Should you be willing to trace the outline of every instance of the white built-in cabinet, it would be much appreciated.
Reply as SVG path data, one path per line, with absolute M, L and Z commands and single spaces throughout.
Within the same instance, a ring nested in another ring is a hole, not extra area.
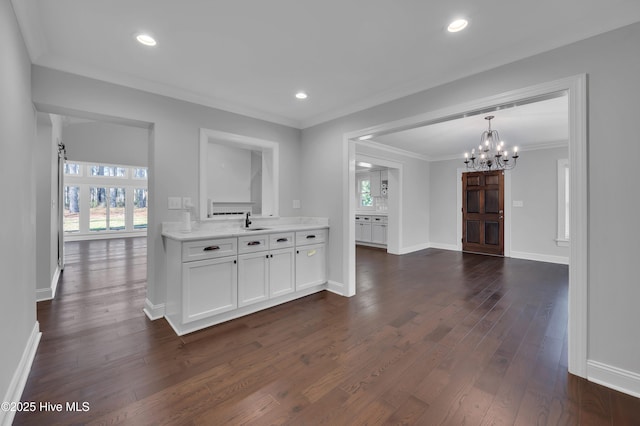
M 179 335 L 184 334 L 323 290 L 327 281 L 326 268 L 326 244 L 328 233 L 327 229 L 308 230 L 265 234 L 249 234 L 238 237 L 188 241 L 180 241 L 166 237 L 167 267 L 167 297 L 165 317 Z
M 186 323 L 230 311 L 237 308 L 237 280 L 236 239 L 219 239 L 184 243 L 182 250 L 182 260 L 183 264 L 182 273 L 182 297 L 184 302 L 182 312 L 182 322 Z
M 296 290 L 300 290 L 326 282 L 326 230 L 312 230 L 310 231 L 302 231 L 296 232 Z
M 381 215 L 356 215 L 355 220 L 355 239 L 357 243 L 361 243 L 377 245 L 387 245 L 387 222 L 388 224 L 387 216 Z

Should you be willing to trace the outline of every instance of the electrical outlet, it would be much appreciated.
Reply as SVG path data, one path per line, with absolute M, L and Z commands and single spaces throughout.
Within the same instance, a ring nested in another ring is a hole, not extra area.
M 182 206 L 184 209 L 188 209 L 188 208 L 192 207 L 191 198 L 189 197 L 183 197 L 182 200 Z
M 179 197 L 168 197 L 168 209 L 171 210 L 178 210 L 182 208 L 182 199 Z

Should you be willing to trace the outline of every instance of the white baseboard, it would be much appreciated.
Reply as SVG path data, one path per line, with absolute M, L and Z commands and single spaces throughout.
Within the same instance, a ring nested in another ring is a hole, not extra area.
M 557 256 L 549 255 L 534 253 L 520 252 L 512 250 L 510 257 L 520 259 L 537 261 L 567 265 L 569 264 L 569 258 L 565 256 Z
M 56 266 L 56 269 L 52 278 L 49 288 L 39 289 L 36 290 L 36 302 L 39 302 L 54 299 L 56 293 L 60 275 L 61 274 L 61 270 L 59 266 Z
M 143 309 L 144 313 L 146 314 L 149 319 L 153 321 L 165 317 L 165 305 L 164 303 L 156 305 L 153 304 L 149 299 L 145 299 L 145 305 Z
M 452 244 L 434 243 L 433 242 L 429 244 L 430 248 L 434 248 L 438 249 L 456 251 L 460 251 L 456 245 Z
M 423 243 L 416 245 L 407 247 L 403 247 L 398 250 L 398 252 L 392 252 L 388 252 L 392 254 L 401 255 L 406 254 L 430 248 L 430 244 L 428 243 Z
M 21 359 L 10 383 L 6 394 L 1 402 L 19 402 L 23 393 L 40 340 L 42 334 L 39 329 L 39 323 L 36 321 L 26 345 Z M 15 415 L 15 411 L 8 411 L 0 410 L 0 425 L 7 426 L 11 425 Z
M 341 296 L 348 297 L 347 292 L 346 286 L 342 283 L 336 281 L 330 280 L 329 280 L 327 284 L 328 284 L 327 291 L 328 291 Z
M 587 360 L 587 379 L 591 381 L 638 398 L 640 398 L 640 374 L 628 371 L 591 360 Z

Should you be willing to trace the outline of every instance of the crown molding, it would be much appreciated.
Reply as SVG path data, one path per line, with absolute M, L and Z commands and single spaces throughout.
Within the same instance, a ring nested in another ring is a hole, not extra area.
M 357 146 L 368 147 L 391 153 L 400 155 L 425 161 L 432 161 L 432 159 L 428 156 L 410 151 L 405 150 L 387 145 L 371 140 L 364 141 L 355 141 Z

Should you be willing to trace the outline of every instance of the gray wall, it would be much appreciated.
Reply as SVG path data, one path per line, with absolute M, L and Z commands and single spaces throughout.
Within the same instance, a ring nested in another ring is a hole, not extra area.
M 558 247 L 555 241 L 557 234 L 557 159 L 568 158 L 568 148 L 556 148 L 521 152 L 521 157 L 515 170 L 511 171 L 511 199 L 523 201 L 523 207 L 512 207 L 511 212 L 511 249 L 513 257 L 520 257 L 525 254 L 535 255 L 539 258 L 547 257 L 551 260 L 559 261 L 569 256 L 569 247 Z M 458 226 L 458 207 L 457 190 L 460 182 L 457 176 L 457 170 L 465 167 L 461 159 L 431 162 L 430 186 L 431 190 L 430 208 L 431 216 L 430 229 L 431 243 L 447 246 L 456 246 L 458 239 L 456 231 Z
M 35 281 L 35 189 L 33 149 L 36 130 L 35 115 L 31 101 L 30 76 L 30 62 L 9 0 L 0 0 L 0 53 L 2 65 L 0 69 L 0 148 L 2 163 L 0 170 L 0 180 L 3 184 L 3 202 L 0 214 L 0 268 L 2 275 L 0 282 L 0 346 L 0 394 L 4 401 L 11 401 L 11 383 L 36 324 Z M 0 411 L 0 422 L 11 414 Z
M 57 183 L 58 175 L 57 171 L 58 157 L 57 143 L 61 138 L 61 129 L 59 117 L 54 115 L 54 124 L 48 114 L 38 114 L 42 117 L 38 119 L 36 144 L 34 152 L 34 164 L 36 184 L 36 235 L 41 236 L 48 236 L 48 238 L 41 238 L 41 243 L 36 245 L 36 283 L 37 299 L 52 298 L 52 280 L 57 269 L 58 251 L 58 216 Z
M 73 161 L 96 162 L 109 164 L 139 166 L 144 167 L 148 165 L 148 129 L 105 122 L 87 122 L 64 125 L 62 132 L 63 141 L 67 149 L 68 159 Z
M 637 337 L 636 324 L 640 323 L 640 312 L 637 308 L 640 292 L 636 277 L 638 227 L 634 227 L 637 204 L 633 196 L 637 191 L 632 175 L 636 159 L 640 157 L 640 146 L 637 142 L 637 104 L 640 97 L 640 56 L 637 49 L 640 44 L 640 23 L 477 74 L 304 130 L 302 152 L 303 188 L 305 212 L 330 217 L 333 234 L 345 232 L 342 204 L 336 201 L 343 187 L 343 133 L 349 132 L 494 95 L 587 72 L 589 84 L 588 147 L 589 242 L 588 291 L 588 359 L 640 374 L 640 341 Z M 342 252 L 342 245 L 331 243 L 331 262 L 341 268 L 330 277 L 346 283 L 347 269 L 342 267 L 347 254 Z M 323 185 L 318 189 L 317 178 L 323 176 Z M 616 214 L 612 221 L 612 208 Z
M 151 127 L 151 138 L 148 155 L 150 202 L 148 235 L 149 243 L 147 299 L 155 306 L 164 303 L 166 289 L 164 251 L 161 234 L 161 223 L 167 221 L 180 221 L 180 211 L 168 211 L 168 196 L 190 197 L 198 209 L 198 168 L 200 127 L 273 141 L 280 144 L 280 215 L 293 216 L 292 199 L 300 199 L 299 168 L 300 148 L 300 130 L 178 100 L 75 75 L 37 66 L 32 66 L 32 89 L 34 102 L 39 109 L 63 113 L 70 111 L 82 111 L 94 115 L 131 120 L 137 123 L 148 123 Z

